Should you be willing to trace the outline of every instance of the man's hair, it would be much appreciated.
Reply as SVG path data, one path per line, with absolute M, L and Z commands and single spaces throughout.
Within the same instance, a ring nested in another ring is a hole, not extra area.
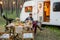
M 28 14 L 31 15 L 32 15 L 32 13 Z

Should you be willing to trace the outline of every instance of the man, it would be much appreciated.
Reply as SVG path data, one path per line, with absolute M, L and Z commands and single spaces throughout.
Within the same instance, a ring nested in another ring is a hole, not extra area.
M 27 20 L 31 20 L 33 23 L 32 12 L 31 14 L 30 12 L 29 17 L 26 18 L 25 21 Z
M 35 35 L 36 33 L 37 28 L 40 28 L 38 29 L 43 30 L 39 27 L 38 23 L 39 25 L 38 21 L 34 21 L 32 17 L 32 12 L 31 14 L 30 12 L 29 17 L 26 18 L 25 21 L 30 20 L 32 21 L 34 32 Z

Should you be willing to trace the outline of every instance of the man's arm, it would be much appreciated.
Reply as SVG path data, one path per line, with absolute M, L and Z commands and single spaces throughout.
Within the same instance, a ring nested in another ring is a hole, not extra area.
M 26 22 L 27 19 L 28 21 L 28 17 L 27 17 L 24 22 Z

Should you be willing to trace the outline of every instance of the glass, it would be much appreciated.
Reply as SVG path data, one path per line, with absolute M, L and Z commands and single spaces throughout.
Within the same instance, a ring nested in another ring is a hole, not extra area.
M 60 2 L 55 2 L 53 5 L 53 11 L 60 11 Z
M 25 8 L 25 12 L 32 12 L 32 6 L 28 6 L 26 7 Z

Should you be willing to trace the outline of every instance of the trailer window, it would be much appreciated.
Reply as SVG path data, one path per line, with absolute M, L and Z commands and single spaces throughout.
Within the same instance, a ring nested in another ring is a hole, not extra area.
M 32 6 L 28 6 L 26 7 L 25 8 L 25 12 L 32 12 Z
M 60 11 L 60 2 L 55 2 L 53 5 L 53 11 Z

